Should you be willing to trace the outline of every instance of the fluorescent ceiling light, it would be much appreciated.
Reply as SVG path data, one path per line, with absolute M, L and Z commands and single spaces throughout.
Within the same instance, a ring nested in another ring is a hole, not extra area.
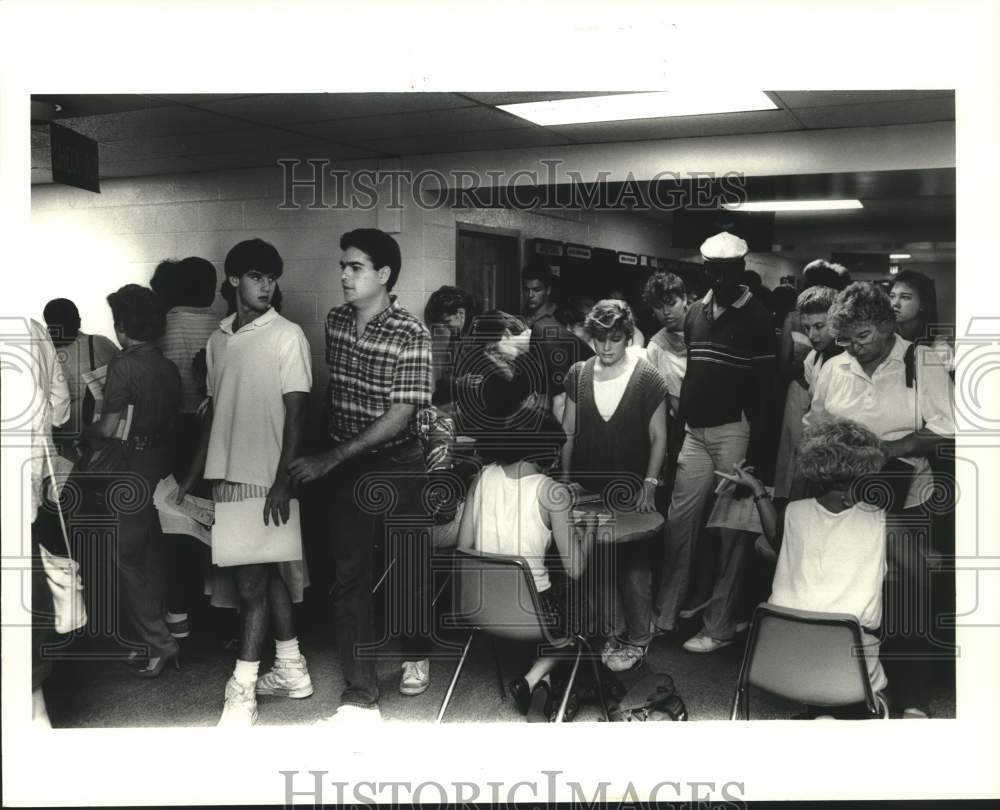
M 897 254 L 890 254 L 890 260 L 905 260 L 911 258 L 911 254 L 905 253 L 899 253 Z
M 776 105 L 760 90 L 706 90 L 688 89 L 663 92 L 634 93 L 553 100 L 549 101 L 500 105 L 498 108 L 543 126 L 711 114 L 778 109 Z
M 864 208 L 858 199 L 842 199 L 840 200 L 805 200 L 783 201 L 747 202 L 736 204 L 724 204 L 724 208 L 735 211 L 756 212 L 767 212 L 820 211 L 859 209 Z

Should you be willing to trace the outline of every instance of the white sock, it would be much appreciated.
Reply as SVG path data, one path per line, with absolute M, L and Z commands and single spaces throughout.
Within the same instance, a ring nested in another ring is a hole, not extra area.
M 177 623 L 187 621 L 188 617 L 188 613 L 179 613 L 175 614 L 167 611 L 166 618 L 166 623 Z
M 255 685 L 257 679 L 259 667 L 259 661 L 245 661 L 237 659 L 234 674 L 235 679 L 242 684 L 248 686 Z
M 276 659 L 299 661 L 300 653 L 297 637 L 291 639 L 286 641 L 276 640 Z

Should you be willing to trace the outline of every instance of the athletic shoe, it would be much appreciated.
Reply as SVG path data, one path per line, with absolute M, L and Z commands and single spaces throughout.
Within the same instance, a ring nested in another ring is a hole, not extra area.
M 370 707 L 366 707 L 349 704 L 345 704 L 340 706 L 332 716 L 318 721 L 316 725 L 344 728 L 355 728 L 376 727 L 381 724 L 382 718 L 378 704 L 374 704 Z
M 694 653 L 710 653 L 732 644 L 733 640 L 719 640 L 699 633 L 683 644 L 683 648 L 688 651 Z
M 229 727 L 233 728 L 253 726 L 257 724 L 258 717 L 257 704 L 253 688 L 237 681 L 235 677 L 231 677 L 227 683 L 225 693 L 225 703 L 222 715 L 217 725 L 221 727 Z
M 426 691 L 430 683 L 430 659 L 423 659 L 419 661 L 404 661 L 402 665 L 402 673 L 399 688 L 401 694 L 409 696 L 418 695 Z
M 299 699 L 311 696 L 314 691 L 310 676 L 307 669 L 305 657 L 300 655 L 297 660 L 275 659 L 271 670 L 256 680 L 256 695 L 272 695 Z

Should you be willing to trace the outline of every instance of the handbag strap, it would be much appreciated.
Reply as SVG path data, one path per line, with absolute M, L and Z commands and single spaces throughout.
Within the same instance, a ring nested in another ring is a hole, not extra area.
M 90 366 L 90 370 L 93 371 L 95 370 L 94 346 L 94 336 L 89 334 L 88 339 L 88 343 Z
M 63 538 L 67 553 L 67 557 L 72 557 L 65 520 L 60 504 L 59 494 L 56 488 L 56 479 L 48 447 L 48 442 L 44 442 L 43 448 L 47 470 L 53 488 L 53 492 L 56 496 L 54 499 L 56 506 Z

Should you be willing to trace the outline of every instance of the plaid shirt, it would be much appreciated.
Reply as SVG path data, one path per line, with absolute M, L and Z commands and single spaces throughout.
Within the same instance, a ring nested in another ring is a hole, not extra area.
M 355 310 L 348 303 L 333 309 L 328 314 L 326 325 L 326 358 L 330 373 L 330 436 L 339 443 L 358 435 L 395 403 L 416 405 L 417 411 L 431 404 L 432 380 L 431 336 L 424 324 L 397 303 L 395 296 L 390 296 L 391 304 L 368 323 L 361 335 L 357 336 Z M 383 447 L 393 447 L 418 436 L 415 417 L 404 431 Z

